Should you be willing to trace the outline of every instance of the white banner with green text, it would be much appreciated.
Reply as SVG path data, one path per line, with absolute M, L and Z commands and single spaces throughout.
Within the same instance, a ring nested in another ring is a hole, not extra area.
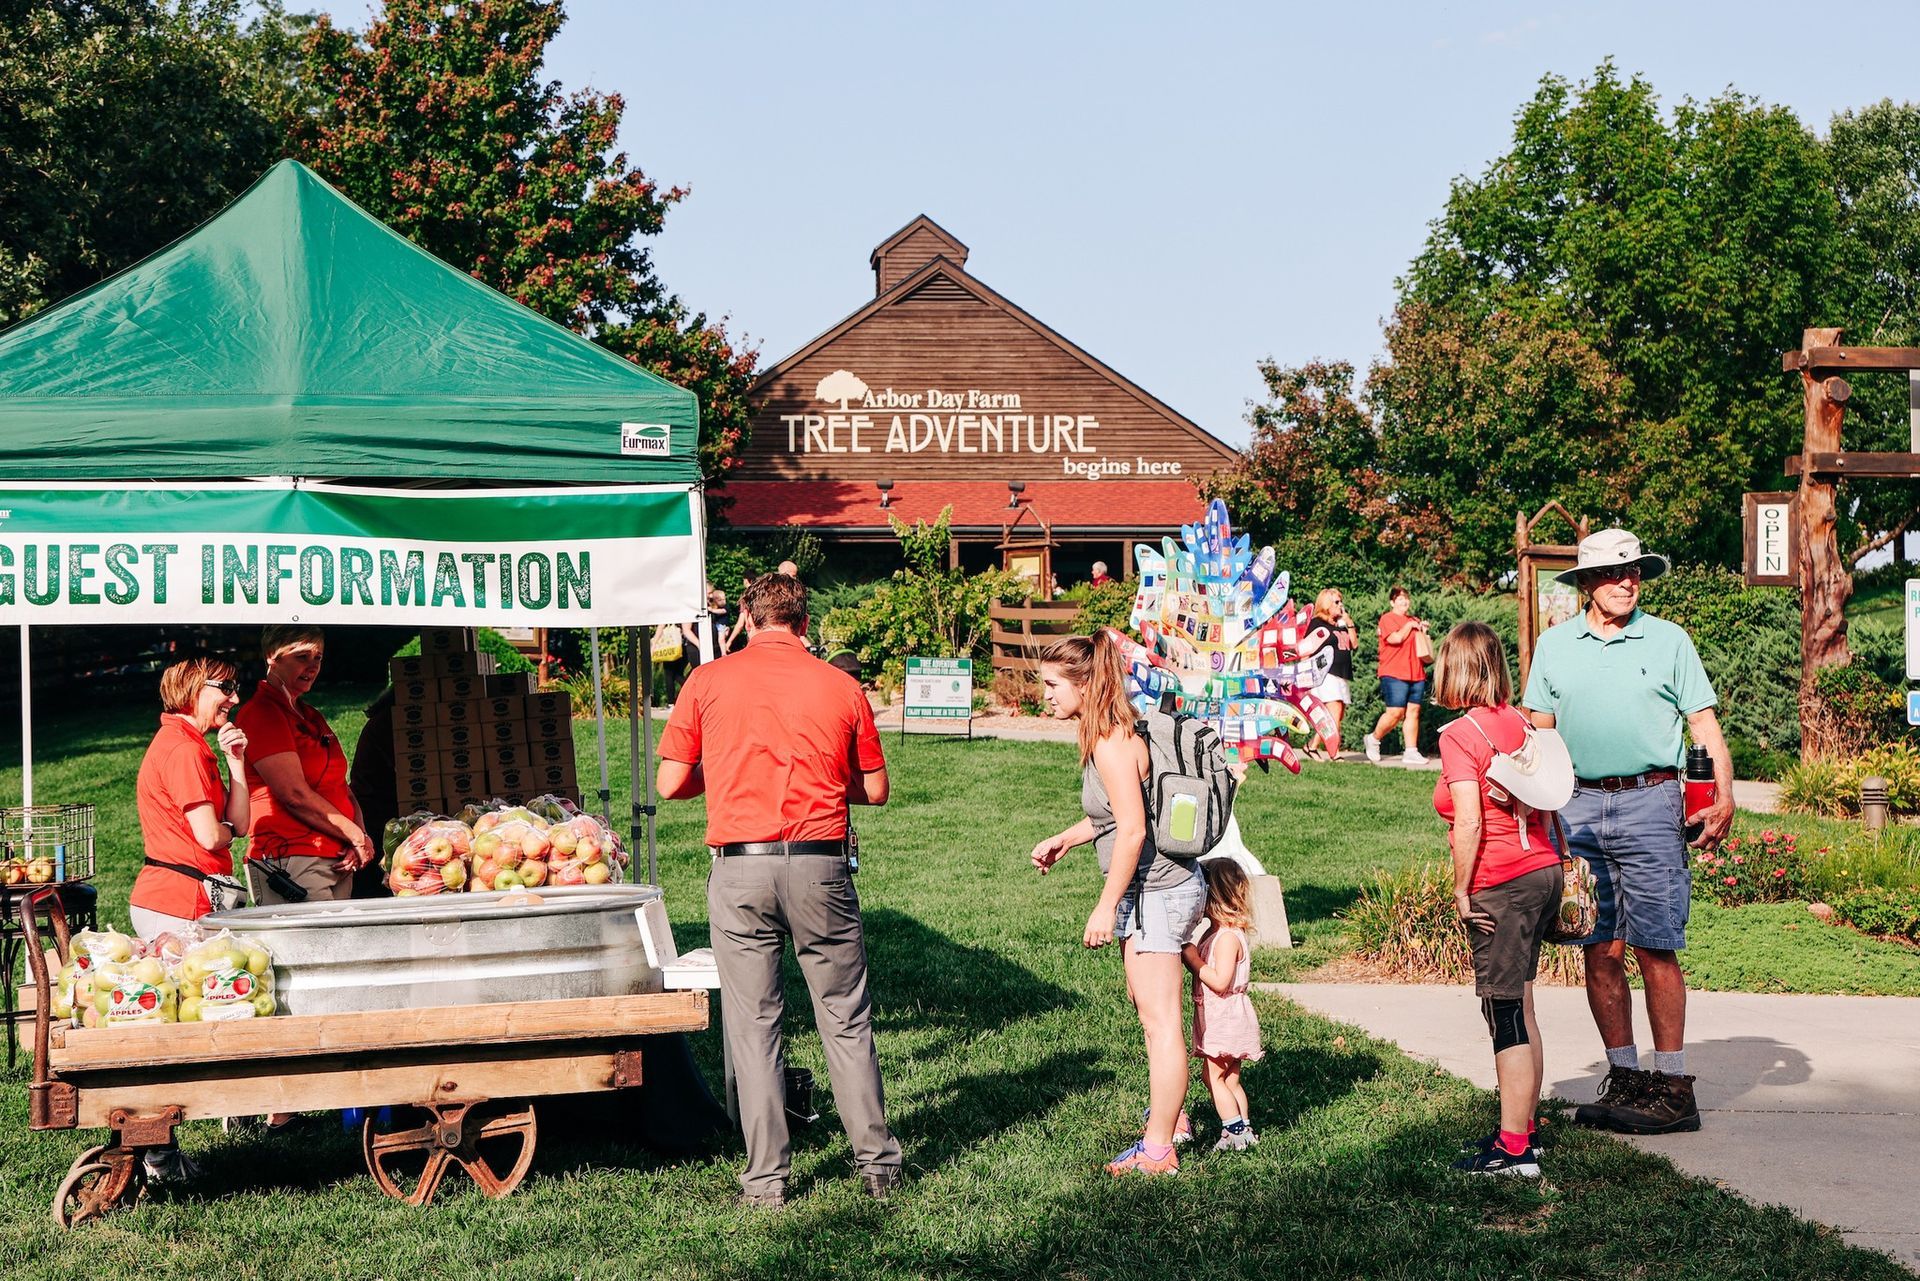
M 701 494 L 677 486 L 602 486 L 451 490 L 379 489 L 279 479 L 233 483 L 0 486 L 0 624 L 237 623 L 395 624 L 411 626 L 631 626 L 689 621 L 702 609 Z

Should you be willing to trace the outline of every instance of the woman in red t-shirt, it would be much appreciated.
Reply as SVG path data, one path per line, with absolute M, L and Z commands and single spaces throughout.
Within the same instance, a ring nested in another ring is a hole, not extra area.
M 1497 634 L 1482 622 L 1456 625 L 1439 648 L 1435 673 L 1435 702 L 1464 712 L 1440 734 L 1441 777 L 1434 790 L 1434 808 L 1449 825 L 1456 911 L 1467 927 L 1473 955 L 1475 985 L 1493 1041 L 1501 1114 L 1499 1130 L 1454 1167 L 1469 1172 L 1539 1175 L 1539 1158 L 1533 1135 L 1544 1070 L 1542 1045 L 1534 1011 L 1533 990 L 1541 945 L 1558 913 L 1562 884 L 1559 855 L 1552 845 L 1543 815 L 1526 808 L 1487 779 L 1495 753 L 1513 752 L 1524 743 L 1530 724 L 1510 703 L 1512 690 L 1506 654 Z
M 256 905 L 291 901 L 267 872 L 282 873 L 305 892 L 305 902 L 349 898 L 354 870 L 375 861 L 376 854 L 348 780 L 346 752 L 321 713 L 303 701 L 317 680 L 324 655 L 324 634 L 318 627 L 291 625 L 264 628 L 261 646 L 268 673 L 234 718 L 248 736 L 255 782 L 251 797 L 255 819 L 247 864 L 248 884 Z
M 145 939 L 181 930 L 211 909 L 203 878 L 208 875 L 232 876 L 231 842 L 248 832 L 250 805 L 246 774 L 247 737 L 228 717 L 238 701 L 236 672 L 229 663 L 201 656 L 174 664 L 164 671 L 159 684 L 163 711 L 158 731 L 143 758 L 136 780 L 136 801 L 146 859 L 130 894 L 130 919 L 135 932 Z M 216 731 L 232 785 L 224 784 L 206 734 Z

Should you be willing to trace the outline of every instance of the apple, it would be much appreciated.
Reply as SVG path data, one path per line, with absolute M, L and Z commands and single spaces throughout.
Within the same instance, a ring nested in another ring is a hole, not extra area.
M 523 848 L 517 843 L 510 841 L 504 841 L 496 855 L 496 861 L 502 869 L 517 867 L 522 861 L 524 856 Z
M 611 869 L 604 863 L 594 863 L 585 867 L 583 875 L 586 884 L 600 884 L 608 882 L 611 877 Z
M 185 1022 L 200 1021 L 202 1001 L 197 997 L 187 997 L 180 1000 L 178 1008 L 178 1021 Z
M 491 833 L 503 820 L 503 816 L 498 812 L 489 812 L 480 816 L 478 820 L 473 824 L 473 830 L 476 836 Z
M 428 862 L 437 867 L 445 866 L 454 856 L 455 852 L 453 844 L 448 838 L 442 835 L 436 835 L 425 844 L 424 851 Z
M 575 855 L 581 863 L 592 863 L 597 862 L 604 858 L 604 851 L 599 841 L 590 838 L 579 840 Z
M 529 830 L 523 836 L 521 842 L 522 855 L 529 859 L 544 858 L 552 847 L 545 834 L 534 830 Z
M 403 888 L 395 891 L 395 897 L 406 897 L 417 896 L 418 891 L 408 888 Z
M 4 883 L 10 886 L 17 885 L 25 882 L 27 878 L 27 868 L 26 864 L 17 860 L 11 860 L 4 865 Z
M 54 865 L 51 860 L 43 858 L 34 858 L 27 866 L 26 878 L 29 883 L 38 884 L 46 884 L 53 881 L 55 873 Z
M 579 885 L 585 883 L 585 875 L 581 864 L 574 862 L 568 862 L 560 865 L 554 872 L 554 881 L 560 885 Z
M 83 1010 L 81 1017 L 82 1027 L 95 1028 L 102 1026 L 104 1019 L 104 1015 L 100 1013 L 96 1007 L 91 1005 Z
M 148 957 L 135 963 L 133 972 L 140 981 L 152 985 L 160 985 L 165 979 L 165 967 L 158 958 Z
M 276 1007 L 274 997 L 269 993 L 262 991 L 253 997 L 252 1003 L 257 1017 L 271 1017 L 276 1013 Z
M 269 954 L 263 950 L 255 948 L 248 952 L 246 968 L 248 972 L 256 976 L 263 976 L 268 972 L 271 962 Z
M 450 862 L 441 869 L 441 880 L 447 889 L 453 891 L 461 890 L 466 884 L 468 878 L 466 869 L 464 864 L 456 860 Z
M 476 834 L 471 843 L 471 851 L 474 858 L 492 857 L 497 854 L 501 844 L 501 837 L 490 830 Z
M 495 890 L 504 890 L 522 888 L 525 883 L 518 871 L 512 868 L 503 868 L 494 879 L 493 883 Z
M 579 838 L 568 825 L 554 827 L 549 835 L 549 842 L 554 853 L 563 857 L 572 856 Z
M 547 863 L 537 859 L 531 859 L 522 863 L 517 870 L 525 887 L 536 887 L 544 883 L 547 879 L 549 871 Z

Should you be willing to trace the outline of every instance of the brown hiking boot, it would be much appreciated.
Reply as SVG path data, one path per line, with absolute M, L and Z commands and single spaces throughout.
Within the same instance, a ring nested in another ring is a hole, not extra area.
M 1594 1103 L 1581 1105 L 1575 1109 L 1572 1119 L 1578 1125 L 1615 1130 L 1614 1117 L 1616 1111 L 1636 1103 L 1643 1092 L 1649 1088 L 1656 1073 L 1613 1065 L 1599 1088 Z
M 1611 1128 L 1623 1133 L 1645 1135 L 1698 1131 L 1702 1127 L 1693 1087 L 1694 1077 L 1653 1072 L 1645 1074 L 1651 1079 L 1636 1097 L 1611 1109 Z

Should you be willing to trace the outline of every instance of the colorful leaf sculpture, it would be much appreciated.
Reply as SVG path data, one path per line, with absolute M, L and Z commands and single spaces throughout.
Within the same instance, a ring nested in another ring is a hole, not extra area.
M 1225 503 L 1215 499 L 1200 524 L 1182 527 L 1183 547 L 1167 538 L 1159 550 L 1143 544 L 1134 548 L 1139 585 L 1130 617 L 1139 639 L 1113 633 L 1128 664 L 1128 692 L 1139 709 L 1167 706 L 1215 725 L 1232 756 L 1246 763 L 1275 760 L 1297 774 L 1301 767 L 1294 743 L 1335 732 L 1331 716 L 1313 692 L 1331 667 L 1334 650 L 1327 646 L 1303 658 L 1298 649 L 1312 611 L 1289 600 L 1290 574 L 1278 568 L 1271 546 L 1254 553 L 1247 536 L 1234 537 Z

